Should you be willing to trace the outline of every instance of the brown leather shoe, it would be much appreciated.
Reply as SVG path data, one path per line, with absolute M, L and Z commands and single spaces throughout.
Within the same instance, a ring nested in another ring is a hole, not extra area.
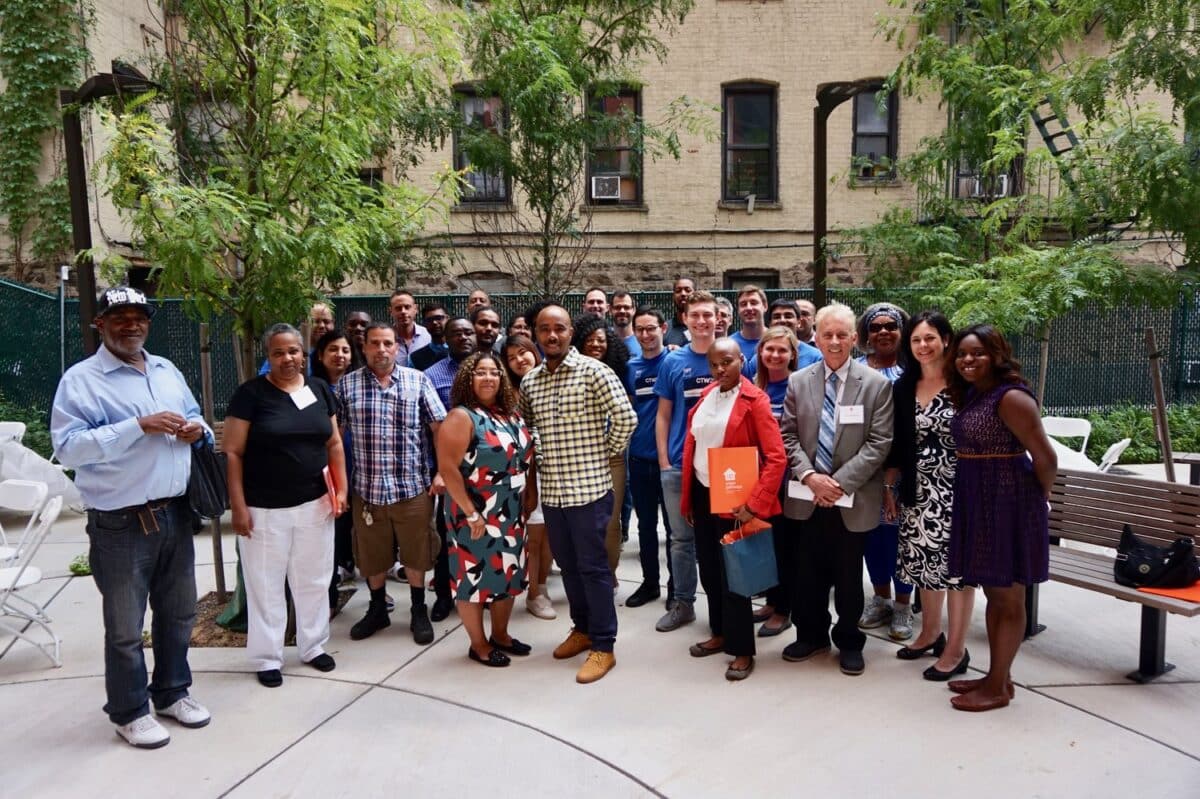
M 591 641 L 590 637 L 572 628 L 566 639 L 552 652 L 555 659 L 569 659 L 591 649 Z
M 603 652 L 592 650 L 589 654 L 587 659 L 577 674 L 576 683 L 587 684 L 597 681 L 603 677 L 614 667 L 616 662 L 614 653 L 608 652 Z

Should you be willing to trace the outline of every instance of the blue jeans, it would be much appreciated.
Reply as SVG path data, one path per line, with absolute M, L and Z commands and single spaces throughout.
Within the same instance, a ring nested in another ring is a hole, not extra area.
M 192 682 L 187 656 L 195 615 L 196 595 L 191 517 L 185 498 L 178 498 L 156 509 L 151 516 L 158 529 L 143 533 L 143 524 L 135 511 L 89 511 L 86 529 L 90 540 L 89 561 L 96 584 L 101 594 L 105 636 L 105 681 L 107 700 L 104 709 L 113 723 L 122 726 L 149 712 L 149 699 L 161 710 L 187 695 Z M 148 600 L 153 613 L 151 629 L 155 666 L 149 688 L 141 635 Z
M 612 652 L 617 634 L 617 617 L 613 596 L 613 578 L 605 545 L 606 529 L 614 511 L 614 493 L 610 490 L 597 500 L 581 506 L 561 507 L 542 504 L 551 551 L 561 570 L 564 590 L 568 599 L 571 619 L 575 628 L 590 637 L 593 651 Z
M 901 581 L 896 575 L 898 539 L 898 525 L 894 523 L 881 522 L 878 526 L 869 532 L 866 537 L 865 560 L 872 586 L 881 586 L 893 583 L 896 596 L 906 596 L 912 594 L 913 586 Z
M 674 599 L 694 604 L 698 580 L 695 538 L 694 528 L 683 519 L 681 508 L 682 484 L 682 471 L 674 467 L 660 474 L 663 499 L 667 516 L 667 526 L 671 532 L 669 540 L 671 575 L 674 582 Z
M 630 478 L 629 483 L 637 516 L 640 560 L 645 583 L 660 584 L 660 568 L 658 543 L 658 518 L 661 509 L 667 534 L 668 554 L 670 550 L 671 530 L 669 517 L 663 497 L 660 472 L 657 461 L 630 456 L 629 462 Z M 668 557 L 668 572 L 673 572 L 671 561 Z

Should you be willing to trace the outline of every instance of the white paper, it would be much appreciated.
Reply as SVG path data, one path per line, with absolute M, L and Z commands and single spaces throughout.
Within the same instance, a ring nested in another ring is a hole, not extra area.
M 297 408 L 301 410 L 317 402 L 315 395 L 308 385 L 304 385 L 301 389 L 289 395 Z
M 813 492 L 809 487 L 797 480 L 793 479 L 788 482 L 788 494 L 789 498 L 812 502 L 816 500 Z M 854 493 L 844 494 L 834 503 L 836 506 L 849 508 L 853 506 L 854 498 Z
M 839 406 L 837 424 L 862 424 L 864 421 L 864 406 L 860 404 L 858 405 L 845 405 Z

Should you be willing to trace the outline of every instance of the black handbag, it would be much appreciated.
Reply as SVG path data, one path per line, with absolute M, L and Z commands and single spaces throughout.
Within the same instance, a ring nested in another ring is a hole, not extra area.
M 203 440 L 200 444 L 191 448 L 191 469 L 187 494 L 190 507 L 199 517 L 211 519 L 220 517 L 229 506 L 229 501 L 226 477 L 226 461 L 223 453 L 218 453 L 212 444 Z
M 1135 536 L 1130 526 L 1126 524 L 1123 529 L 1114 566 L 1114 579 L 1119 584 L 1130 587 L 1181 588 L 1190 586 L 1200 580 L 1200 566 L 1197 562 L 1192 538 L 1179 538 L 1167 547 L 1159 547 L 1143 541 Z

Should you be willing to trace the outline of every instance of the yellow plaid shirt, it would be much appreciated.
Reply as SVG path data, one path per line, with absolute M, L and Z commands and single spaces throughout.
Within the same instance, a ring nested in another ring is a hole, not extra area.
M 539 497 L 544 504 L 554 507 L 575 507 L 596 501 L 613 488 L 608 458 L 625 450 L 636 424 L 637 418 L 622 382 L 606 364 L 580 354 L 573 346 L 553 373 L 540 364 L 525 375 L 520 384 L 521 411 L 533 435 L 538 473 Z

